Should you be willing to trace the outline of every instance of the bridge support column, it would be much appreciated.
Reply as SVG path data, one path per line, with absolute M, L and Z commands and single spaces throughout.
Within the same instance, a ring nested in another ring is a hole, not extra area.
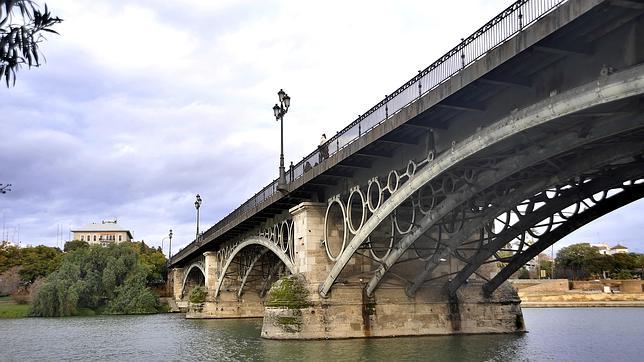
M 180 311 L 185 312 L 188 307 L 188 303 L 183 301 L 182 300 L 183 278 L 184 280 L 185 268 L 173 268 L 170 272 L 170 278 L 172 281 L 172 296 Z
M 180 301 L 182 296 L 182 292 L 184 273 L 184 268 L 173 268 L 171 271 L 171 278 L 173 282 L 172 284 L 173 290 L 172 294 L 175 301 Z
M 221 262 L 216 252 L 204 252 L 204 258 L 205 286 L 207 290 L 208 294 L 205 302 L 197 304 L 191 304 L 186 314 L 186 319 L 216 319 L 239 318 L 262 318 L 264 310 L 263 299 L 253 290 L 258 288 L 258 281 L 248 282 L 245 289 L 254 289 L 250 292 L 246 293 L 239 293 L 239 280 L 224 279 L 218 296 L 215 295 L 218 285 L 219 273 L 223 273 Z M 240 273 L 238 264 L 229 267 L 228 272 Z
M 203 253 L 204 257 L 205 287 L 208 293 L 207 297 L 207 301 L 212 301 L 214 300 L 213 296 L 215 292 L 218 275 L 217 276 L 218 264 L 217 252 L 208 251 L 208 252 Z
M 365 294 L 366 277 L 364 273 L 379 265 L 365 256 L 355 255 L 325 299 L 320 296 L 318 289 L 333 266 L 322 243 L 324 232 L 325 204 L 303 203 L 290 210 L 295 226 L 294 263 L 299 275 L 284 278 L 274 284 L 267 298 L 261 337 L 272 339 L 301 339 L 346 338 L 483 333 L 508 333 L 525 331 L 517 292 L 507 283 L 489 298 L 485 298 L 482 293 L 483 280 L 473 278 L 452 296 L 447 295 L 445 285 L 449 269 L 462 267 L 456 260 L 437 269 L 437 273 L 446 277 L 420 288 L 412 298 L 405 294 L 405 283 L 397 276 L 392 276 L 382 282 L 371 297 Z M 488 265 L 478 271 L 487 278 L 493 272 Z M 326 230 L 330 234 L 336 230 Z
M 325 279 L 332 265 L 328 260 L 323 242 L 324 238 L 324 222 L 327 203 L 321 203 L 305 202 L 289 210 L 293 217 L 294 233 L 294 259 L 293 261 L 298 272 L 304 275 L 312 287 L 317 283 L 322 283 Z

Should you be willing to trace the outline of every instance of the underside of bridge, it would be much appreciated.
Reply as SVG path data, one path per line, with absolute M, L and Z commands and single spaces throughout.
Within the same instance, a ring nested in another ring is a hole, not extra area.
M 318 164 L 289 186 L 289 192 L 231 224 L 210 231 L 173 260 L 175 284 L 185 296 L 187 281 L 201 281 L 193 275 L 200 272 L 209 294 L 207 303 L 191 310 L 194 317 L 265 316 L 262 336 L 269 338 L 331 338 L 428 334 L 502 332 L 524 331 L 517 293 L 504 281 L 529 261 L 569 233 L 644 196 L 644 1 L 573 1 L 562 4 L 425 93 L 418 81 L 418 98 L 391 114 L 385 113 L 385 121 Z M 286 278 L 271 292 L 266 292 L 277 279 L 296 273 L 300 278 Z M 514 12 L 534 2 L 520 0 Z

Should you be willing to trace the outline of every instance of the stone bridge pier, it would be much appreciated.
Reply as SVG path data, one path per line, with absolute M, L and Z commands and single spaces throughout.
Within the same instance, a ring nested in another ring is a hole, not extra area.
M 204 253 L 204 283 L 202 287 L 207 291 L 206 300 L 202 303 L 187 303 L 189 291 L 185 291 L 182 298 L 187 308 L 186 318 L 191 319 L 247 318 L 262 318 L 264 313 L 263 296 L 258 293 L 240 293 L 239 276 L 241 272 L 239 264 L 232 263 L 225 271 L 223 263 L 217 252 L 209 251 Z M 249 290 L 261 289 L 262 283 L 257 280 L 248 280 L 242 288 Z M 233 278 L 219 278 L 223 273 L 232 274 Z
M 414 335 L 473 333 L 507 333 L 524 331 L 523 319 L 518 296 L 509 283 L 499 288 L 488 298 L 481 294 L 482 279 L 474 277 L 451 298 L 441 283 L 423 285 L 414 296 L 408 296 L 403 285 L 397 281 L 395 274 L 385 280 L 372 296 L 366 295 L 365 288 L 368 276 L 376 267 L 372 258 L 365 252 L 363 256 L 354 256 L 339 276 L 338 282 L 326 297 L 322 297 L 319 292 L 320 287 L 331 271 L 334 263 L 327 254 L 327 248 L 324 244 L 327 204 L 306 202 L 291 209 L 295 227 L 295 264 L 300 276 L 290 278 L 292 282 L 281 288 L 291 288 L 291 290 L 278 290 L 279 295 L 275 301 L 269 296 L 264 314 L 262 337 L 274 339 L 304 339 L 374 337 Z M 442 276 L 461 267 L 462 263 L 450 258 L 433 272 Z M 326 241 L 342 243 L 342 230 L 327 226 Z M 480 274 L 494 275 L 496 269 L 488 264 L 479 269 Z M 284 294 L 289 301 L 278 300 Z M 271 291 L 279 287 L 278 283 Z M 278 306 L 283 302 L 286 306 Z

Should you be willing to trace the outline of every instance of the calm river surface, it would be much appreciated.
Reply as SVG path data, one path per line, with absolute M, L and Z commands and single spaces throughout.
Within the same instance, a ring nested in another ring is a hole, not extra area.
M 260 339 L 261 320 L 185 320 L 182 315 L 174 314 L 143 316 L 109 316 L 58 318 L 0 319 L 0 361 L 102 360 L 119 361 L 256 360 L 279 361 L 299 360 L 318 361 L 403 361 L 411 360 L 462 361 L 554 360 L 559 361 L 644 361 L 644 308 L 603 308 L 565 309 L 524 309 L 524 316 L 529 333 L 521 335 L 490 335 L 415 337 L 384 339 L 363 339 L 324 341 L 273 341 Z

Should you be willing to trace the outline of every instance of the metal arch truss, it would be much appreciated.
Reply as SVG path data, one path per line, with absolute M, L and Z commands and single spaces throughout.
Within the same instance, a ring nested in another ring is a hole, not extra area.
M 483 210 L 471 208 L 467 220 L 463 221 L 464 226 L 460 230 L 442 241 L 438 253 L 428 261 L 423 269 L 410 284 L 406 291 L 412 297 L 438 264 L 438 259 L 450 255 L 465 262 L 465 266 L 447 284 L 447 289 L 451 296 L 485 263 L 510 263 L 518 269 L 532 258 L 525 258 L 543 245 L 544 240 L 551 241 L 542 250 L 574 230 L 568 226 L 572 220 L 583 220 L 589 215 L 597 215 L 582 224 L 575 221 L 576 229 L 605 213 L 597 214 L 597 206 L 603 205 L 603 201 L 624 194 L 627 199 L 633 201 L 641 196 L 642 181 L 640 177 L 644 176 L 641 159 L 635 157 L 632 162 L 615 166 L 606 166 L 590 176 L 582 174 L 562 183 L 550 185 L 541 192 L 533 193 L 534 189 L 544 182 L 538 182 L 514 189 L 501 203 L 490 204 Z M 550 179 L 558 179 L 572 174 L 583 166 L 583 162 Z M 490 292 L 507 278 L 507 275 Z M 497 275 L 493 280 L 500 280 Z M 640 155 L 644 148 L 640 147 Z
M 626 180 L 622 185 L 616 184 L 613 188 L 601 191 L 571 205 L 577 212 L 570 215 L 563 216 L 564 208 L 556 213 L 564 220 L 556 222 L 551 216 L 547 224 L 536 224 L 525 232 L 534 235 L 530 230 L 537 228 L 545 228 L 549 231 L 537 237 L 537 241 L 530 245 L 523 242 L 521 246 L 525 247 L 525 250 L 516 250 L 511 258 L 503 258 L 508 263 L 505 267 L 483 286 L 483 294 L 488 297 L 507 279 L 529 261 L 534 258 L 553 244 L 570 233 L 600 217 L 628 204 L 644 197 L 644 178 Z M 612 175 L 607 175 L 606 179 L 613 181 Z M 449 286 L 450 290 L 458 287 L 454 284 Z M 525 233 L 523 239 L 525 240 Z
M 377 178 L 370 180 L 364 194 L 358 185 L 351 189 L 345 203 L 337 196 L 329 200 L 324 226 L 325 244 L 329 258 L 336 262 L 319 290 L 321 297 L 326 297 L 342 270 L 359 249 L 369 249 L 379 266 L 365 288 L 367 295 L 371 295 L 389 269 L 423 236 L 432 238 L 432 229 L 439 233 L 453 233 L 462 229 L 465 219 L 465 205 L 478 201 L 474 206 L 483 209 L 490 204 L 489 199 L 480 200 L 483 193 L 493 195 L 495 200 L 508 196 L 512 189 L 500 189 L 494 186 L 514 176 L 546 169 L 552 164 L 557 172 L 566 166 L 566 156 L 569 160 L 580 149 L 590 148 L 601 149 L 601 143 L 614 138 L 623 143 L 641 143 L 642 135 L 636 131 L 644 127 L 641 115 L 628 114 L 597 120 L 587 119 L 581 128 L 559 127 L 557 132 L 548 131 L 545 126 L 556 122 L 563 117 L 592 107 L 639 95 L 644 92 L 644 65 L 613 75 L 601 82 L 595 81 L 552 97 L 502 119 L 460 142 L 438 155 L 432 150 L 421 161 L 410 161 L 404 171 L 391 171 L 382 182 Z M 335 206 L 344 217 L 341 221 L 344 232 L 339 250 L 333 250 L 327 236 L 330 212 Z M 383 256 L 382 250 L 375 250 L 370 236 L 383 222 L 392 223 L 392 238 Z M 428 260 L 440 249 L 440 243 L 435 242 L 435 252 L 427 254 L 417 251 L 417 258 Z M 362 215 L 354 221 L 352 207 L 361 207 Z M 621 135 L 637 134 L 633 139 L 620 139 Z M 400 237 L 398 241 L 393 240 L 394 230 Z M 543 179 L 544 175 L 540 174 L 531 178 Z M 349 233 L 354 235 L 347 241 Z M 510 141 L 517 145 L 511 146 Z
M 442 261 L 450 255 L 465 261 L 466 252 L 481 246 L 476 244 L 463 246 L 467 251 L 462 253 L 457 247 L 464 241 L 472 239 L 472 235 L 478 235 L 480 239 L 488 238 L 498 232 L 495 227 L 509 228 L 516 217 L 509 212 L 513 207 L 526 208 L 523 212 L 542 205 L 543 201 L 534 201 L 552 193 L 551 187 L 567 188 L 570 179 L 588 172 L 592 173 L 597 169 L 623 158 L 641 154 L 644 150 L 644 146 L 638 142 L 625 142 L 617 146 L 613 146 L 609 154 L 599 145 L 583 154 L 569 153 L 557 158 L 551 158 L 534 168 L 515 168 L 516 173 L 510 177 L 502 177 L 492 185 L 492 180 L 486 181 L 485 173 L 504 175 L 506 167 L 502 166 L 508 159 L 498 163 L 496 171 L 483 171 L 474 178 L 474 183 L 465 184 L 449 199 L 443 200 L 438 206 L 435 213 L 426 215 L 419 221 L 418 226 L 412 233 L 403 236 L 390 254 L 390 259 L 385 259 L 374 275 L 366 285 L 366 294 L 371 295 L 382 279 L 389 268 L 409 249 L 420 259 L 426 262 L 425 266 L 406 289 L 408 295 L 413 296 L 429 274 Z M 527 149 L 523 157 L 519 155 L 513 156 L 526 161 L 525 166 L 537 164 L 531 162 L 533 150 Z M 638 171 L 631 162 L 627 167 L 631 170 Z M 470 275 L 478 269 L 469 264 L 465 268 L 473 268 Z M 546 146 L 553 148 L 554 144 Z
M 497 185 L 492 189 L 482 193 L 471 199 L 469 203 L 460 206 L 457 212 L 451 213 L 462 215 L 461 219 L 450 219 L 446 221 L 459 226 L 450 231 L 434 232 L 432 253 L 424 257 L 425 264 L 421 271 L 410 283 L 406 290 L 408 296 L 413 296 L 418 288 L 423 284 L 434 269 L 449 255 L 453 255 L 462 260 L 466 260 L 467 252 L 462 252 L 463 247 L 469 251 L 476 250 L 481 244 L 476 244 L 475 240 L 484 240 L 494 237 L 500 233 L 499 228 L 514 231 L 518 229 L 513 224 L 518 218 L 513 212 L 525 214 L 541 207 L 545 201 L 549 200 L 554 191 L 569 189 L 575 178 L 594 174 L 621 159 L 628 159 L 644 153 L 644 145 L 636 142 L 613 146 L 610 153 L 606 153 L 602 148 L 576 155 L 576 157 L 566 159 L 565 168 L 558 168 L 556 163 L 549 164 L 551 169 L 540 170 L 549 174 L 545 178 L 538 173 L 524 172 Z M 464 268 L 470 271 L 466 278 L 477 270 L 478 266 L 472 270 L 469 265 Z M 637 161 L 626 165 L 637 170 Z
M 186 284 L 187 281 L 190 274 L 192 270 L 196 268 L 197 269 L 202 273 L 204 280 L 206 275 L 205 268 L 205 258 L 202 256 L 192 262 L 187 269 L 187 271 L 184 275 L 184 277 L 182 283 L 181 297 L 183 297 L 185 292 Z
M 214 298 L 218 298 L 225 279 L 235 278 L 240 282 L 236 297 L 240 299 L 248 282 L 251 278 L 258 277 L 263 281 L 260 295 L 264 295 L 276 275 L 282 268 L 291 273 L 295 273 L 295 267 L 293 263 L 294 253 L 293 249 L 294 241 L 294 224 L 292 220 L 288 219 L 260 228 L 255 235 L 251 234 L 241 239 L 223 245 L 217 252 L 218 265 L 217 276 L 217 281 Z M 232 263 L 238 265 L 237 270 L 230 271 Z

